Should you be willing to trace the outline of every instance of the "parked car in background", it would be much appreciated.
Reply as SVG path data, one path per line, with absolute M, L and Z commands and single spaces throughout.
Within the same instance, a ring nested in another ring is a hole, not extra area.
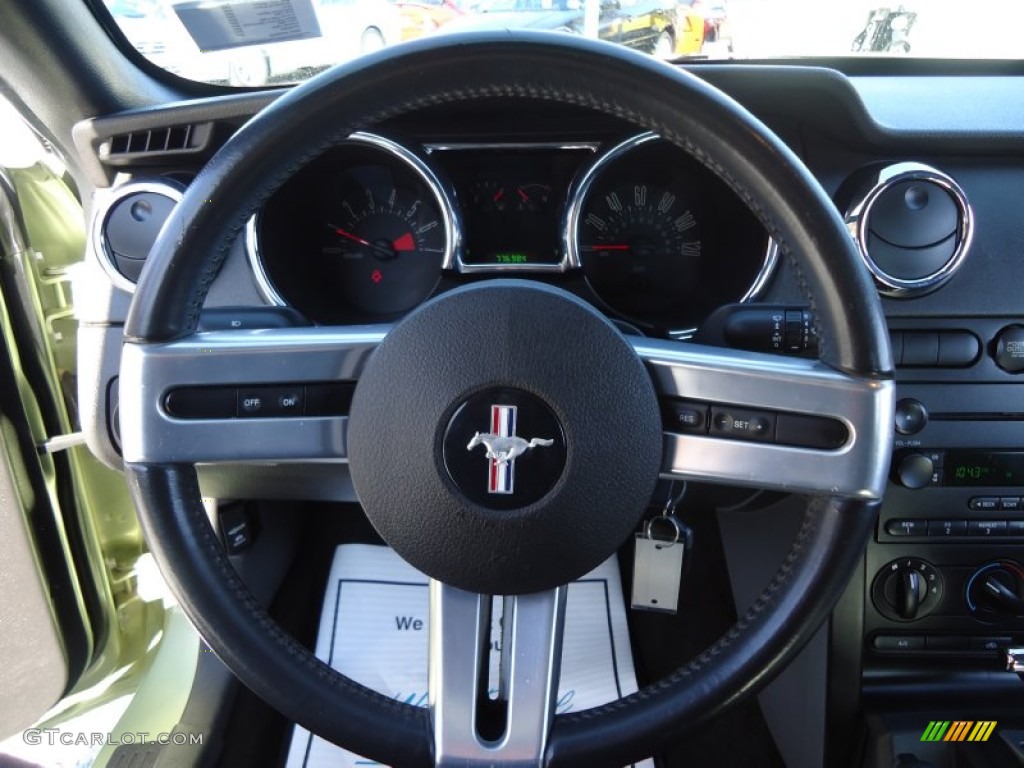
M 702 53 L 705 44 L 709 39 L 707 35 L 707 20 L 700 11 L 681 2 L 676 7 L 675 11 L 677 19 L 675 45 L 674 54 L 678 56 L 690 56 Z
M 294 73 L 315 71 L 375 50 L 403 39 L 399 8 L 384 0 L 311 0 L 320 35 L 311 38 L 216 49 L 210 49 L 189 32 L 189 13 L 219 14 L 231 5 L 225 0 L 197 3 L 192 0 L 105 0 L 108 9 L 134 48 L 155 64 L 183 77 L 209 82 L 226 81 L 231 85 L 254 87 L 265 85 L 273 80 L 287 79 Z
M 230 48 L 234 53 L 229 71 L 229 84 L 243 86 L 261 86 L 276 78 L 286 78 L 293 73 L 315 71 L 381 48 L 401 39 L 399 11 L 385 0 L 309 0 L 320 32 L 318 36 Z M 172 0 L 172 8 L 188 28 L 189 14 L 222 15 L 229 20 L 232 16 L 231 0 L 215 0 L 198 3 L 193 0 Z M 217 19 L 216 23 L 225 24 L 225 20 Z
M 412 39 L 433 33 L 453 19 L 465 13 L 454 0 L 395 0 L 394 4 L 399 13 L 401 30 L 400 35 L 402 40 Z
M 703 30 L 703 40 L 705 44 L 719 45 L 725 48 L 725 52 L 731 53 L 733 48 L 732 41 L 732 33 L 728 18 L 727 0 L 680 0 L 680 10 L 684 9 L 701 17 Z M 711 51 L 705 50 L 709 54 Z
M 672 0 L 601 0 L 598 14 L 597 37 L 667 59 L 681 54 L 699 51 L 704 32 L 691 15 L 683 15 Z M 561 31 L 579 34 L 585 34 L 585 8 L 581 0 L 486 0 L 470 8 L 472 13 L 449 23 L 444 30 L 452 32 L 476 30 L 525 28 Z
M 211 82 L 230 80 L 232 52 L 218 52 L 202 53 L 195 42 L 170 10 L 169 6 L 160 0 L 104 0 L 107 8 L 130 44 L 141 54 L 154 64 L 184 78 L 201 80 Z M 245 59 L 246 53 L 237 52 L 238 57 Z

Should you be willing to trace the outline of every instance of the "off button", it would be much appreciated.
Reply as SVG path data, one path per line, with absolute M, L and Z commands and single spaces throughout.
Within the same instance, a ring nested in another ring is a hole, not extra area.
M 264 417 L 299 416 L 303 414 L 305 397 L 303 387 L 256 387 L 239 389 L 238 396 L 238 413 L 240 417 L 257 418 Z

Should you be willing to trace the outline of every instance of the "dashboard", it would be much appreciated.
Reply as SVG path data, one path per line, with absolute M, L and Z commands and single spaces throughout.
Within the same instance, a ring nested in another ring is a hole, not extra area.
M 882 298 L 897 364 L 898 407 L 891 482 L 875 533 L 856 577 L 833 620 L 827 654 L 844 663 L 829 672 L 829 707 L 807 716 L 839 723 L 868 708 L 895 743 L 915 743 L 928 719 L 974 717 L 998 707 L 1021 708 L 1022 687 L 1016 676 L 1000 671 L 1000 650 L 1024 642 L 1024 392 L 1024 306 L 1017 279 L 1024 226 L 1016 201 L 1024 181 L 1019 77 L 864 74 L 829 68 L 711 65 L 693 67 L 768 123 L 805 162 L 837 204 Z M 207 328 L 390 323 L 438 294 L 469 282 L 518 276 L 558 285 L 590 302 L 626 332 L 804 356 L 816 354 L 810 312 L 793 272 L 747 207 L 692 158 L 632 126 L 565 105 L 480 106 L 438 109 L 381 124 L 338 145 L 302 169 L 255 210 L 213 284 L 200 324 Z M 75 290 L 85 352 L 80 385 L 84 428 L 94 453 L 117 467 L 117 381 L 121 325 L 151 241 L 187 183 L 221 143 L 276 94 L 255 93 L 168 105 L 84 121 L 75 135 L 100 190 L 93 201 L 90 261 Z M 202 468 L 203 491 L 221 496 L 353 498 L 344 474 L 322 466 L 282 471 L 263 465 Z M 834 757 L 850 745 L 833 740 Z
M 600 142 L 466 142 L 424 143 L 361 132 L 308 164 L 269 199 L 251 221 L 246 234 L 247 256 L 264 298 L 275 305 L 291 307 L 317 325 L 393 321 L 433 295 L 469 278 L 526 275 L 569 286 L 613 318 L 655 335 L 688 337 L 717 306 L 756 298 L 772 273 L 777 257 L 762 226 L 726 185 L 684 152 L 648 133 L 632 135 L 610 145 Z

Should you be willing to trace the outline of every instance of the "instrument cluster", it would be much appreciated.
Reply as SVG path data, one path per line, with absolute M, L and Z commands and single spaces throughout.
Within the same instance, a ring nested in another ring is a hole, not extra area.
M 356 134 L 315 160 L 286 182 L 249 223 L 246 240 L 249 257 L 264 297 L 277 305 L 290 306 L 317 324 L 384 322 L 394 320 L 434 295 L 469 280 L 495 276 L 534 278 L 557 284 L 591 302 L 613 317 L 655 335 L 686 336 L 720 305 L 753 299 L 771 278 L 777 251 L 757 219 L 725 184 L 686 153 L 648 132 L 613 143 L 464 143 L 404 144 L 376 134 Z

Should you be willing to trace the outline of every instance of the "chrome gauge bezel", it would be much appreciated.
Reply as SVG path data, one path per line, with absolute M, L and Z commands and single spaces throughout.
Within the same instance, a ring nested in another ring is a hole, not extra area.
M 579 232 L 582 213 L 589 193 L 595 182 L 609 165 L 625 155 L 652 142 L 662 140 L 655 132 L 644 132 L 627 138 L 596 157 L 590 165 L 579 175 L 570 188 L 562 230 L 562 243 L 569 269 L 583 269 L 579 242 Z M 738 302 L 746 303 L 758 298 L 765 289 L 773 274 L 778 261 L 779 250 L 775 240 L 769 236 L 761 268 Z M 698 331 L 698 326 L 668 330 L 669 337 L 676 339 L 689 339 Z
M 597 152 L 600 146 L 598 142 L 554 142 L 461 142 L 429 143 L 423 146 L 428 154 L 443 152 L 476 151 L 520 151 L 559 150 L 564 152 L 581 151 Z M 454 258 L 445 268 L 463 274 L 510 273 L 564 273 L 574 268 L 567 251 L 563 246 L 561 259 L 555 264 L 537 263 L 507 264 L 474 264 L 465 262 L 461 248 L 456 251 Z
M 933 167 L 918 162 L 904 162 L 887 166 L 877 171 L 865 186 L 865 190 L 848 207 L 844 218 L 847 228 L 857 245 L 860 256 L 873 278 L 880 294 L 895 298 L 907 298 L 922 295 L 936 289 L 949 280 L 962 265 L 970 249 L 974 232 L 974 214 L 964 191 L 951 176 Z M 870 229 L 870 216 L 873 206 L 884 193 L 895 185 L 907 181 L 926 181 L 935 184 L 950 195 L 958 211 L 957 244 L 952 255 L 942 268 L 923 278 L 905 279 L 895 277 L 882 270 L 871 257 L 868 245 L 868 233 Z
M 129 181 L 108 190 L 98 191 L 94 198 L 94 208 L 90 223 L 90 241 L 100 266 L 115 287 L 130 294 L 134 294 L 137 284 L 119 272 L 116 266 L 115 257 L 106 236 L 106 223 L 115 206 L 124 199 L 138 193 L 149 193 L 161 195 L 173 201 L 176 207 L 182 201 L 184 194 L 183 185 L 170 179 L 152 178 Z
M 334 148 L 352 145 L 375 148 L 388 154 L 403 164 L 417 176 L 428 189 L 440 214 L 445 240 L 440 269 L 445 270 L 461 258 L 462 228 L 460 215 L 453 202 L 454 192 L 415 151 L 398 142 L 381 135 L 367 132 L 355 132 L 343 141 L 336 144 Z M 277 289 L 266 270 L 261 252 L 260 233 L 260 212 L 256 212 L 246 223 L 244 240 L 246 254 L 259 291 L 266 302 L 277 306 L 290 306 Z

